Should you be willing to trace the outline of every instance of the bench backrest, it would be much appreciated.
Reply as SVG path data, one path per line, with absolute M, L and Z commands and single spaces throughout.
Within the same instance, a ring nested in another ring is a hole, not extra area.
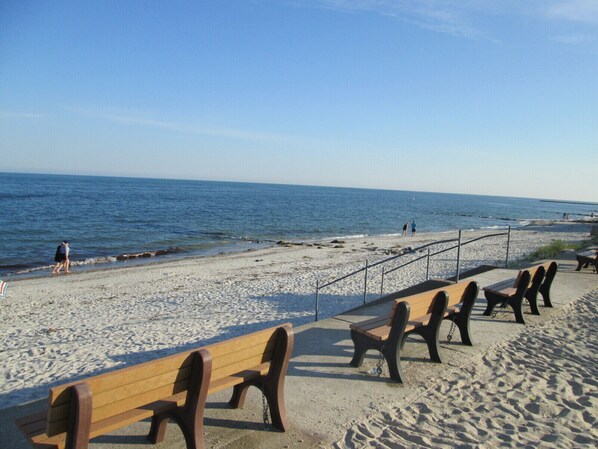
M 523 274 L 526 272 L 530 274 L 530 280 L 532 275 L 533 274 L 529 271 L 531 270 L 520 270 L 516 279 L 513 286 L 514 288 L 518 288 L 522 279 L 523 279 Z M 529 284 L 529 279 L 528 281 L 528 286 Z
M 558 268 L 558 266 L 556 262 L 552 261 L 553 262 L 548 262 L 544 264 L 543 265 L 546 271 L 545 270 L 545 275 L 543 283 L 543 287 L 550 287 L 550 286 L 556 275 Z
M 531 278 L 534 279 L 538 272 L 539 271 L 540 271 L 544 272 L 546 268 L 545 268 L 544 264 L 539 264 L 541 265 L 538 265 L 527 268 L 527 270 L 530 274 Z
M 228 383 L 226 379 L 233 374 L 248 370 L 267 371 L 281 336 L 281 328 L 289 330 L 292 325 L 288 324 L 283 326 L 275 327 L 214 344 L 88 378 L 84 380 L 55 387 L 50 390 L 47 420 L 47 435 L 51 436 L 66 432 L 68 427 L 72 387 L 81 383 L 87 384 L 92 394 L 92 423 L 105 419 L 186 391 L 189 387 L 194 356 L 200 349 L 206 349 L 212 357 L 212 367 L 209 393 L 235 384 L 233 378 Z
M 402 298 L 396 301 L 402 302 L 403 301 L 408 303 L 410 307 L 410 311 L 409 318 L 415 318 L 427 315 L 431 313 L 433 309 L 434 303 L 434 299 L 438 292 L 444 290 L 444 288 L 440 289 L 436 289 L 420 293 Z
M 441 287 L 434 290 L 434 292 L 445 291 L 448 296 L 448 302 L 447 307 L 451 307 L 463 302 L 463 299 L 469 287 L 470 288 L 477 288 L 475 281 L 462 281 L 456 283 Z
M 462 281 L 457 283 L 447 285 L 413 295 L 402 297 L 394 300 L 392 308 L 385 324 L 390 326 L 395 313 L 400 302 L 405 301 L 410 304 L 410 317 L 416 317 L 423 316 L 432 312 L 433 300 L 436 294 L 442 291 L 446 292 L 448 296 L 448 302 L 447 307 L 449 307 L 462 303 L 465 295 L 469 289 L 475 289 L 477 294 L 478 287 L 475 281 Z
M 528 271 L 530 275 L 531 280 L 531 284 L 529 286 L 530 289 L 538 289 L 543 282 L 551 283 L 556 273 L 557 265 L 554 261 L 542 264 L 536 265 L 520 271 L 516 282 L 514 287 L 518 287 L 523 271 Z

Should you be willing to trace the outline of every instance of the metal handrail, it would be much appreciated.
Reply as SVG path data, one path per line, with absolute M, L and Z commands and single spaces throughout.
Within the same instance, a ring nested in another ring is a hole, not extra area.
M 426 257 L 431 257 L 442 253 L 447 252 L 459 247 L 459 245 L 456 245 L 449 248 L 443 249 L 436 252 L 428 255 L 422 256 L 397 267 L 391 269 L 385 272 L 386 274 L 391 273 L 401 268 L 411 264 L 422 259 Z M 463 246 L 472 243 L 476 241 L 491 237 L 499 236 L 509 234 L 506 232 L 500 233 L 487 235 L 476 238 L 460 244 Z M 454 241 L 458 241 L 458 239 L 453 239 L 451 240 L 447 240 L 435 242 L 431 244 L 426 245 L 417 248 L 407 253 L 400 254 L 403 255 L 411 254 L 427 247 L 431 245 L 436 244 L 444 243 Z M 371 268 L 374 265 L 370 265 Z
M 377 266 L 391 261 L 406 255 L 411 254 L 425 248 L 429 246 L 456 241 L 459 239 L 448 239 L 446 240 L 436 241 L 410 250 L 410 251 L 402 253 L 374 263 L 367 265 L 368 268 L 372 268 Z M 366 267 L 355 270 L 350 273 L 339 278 L 333 280 L 323 285 L 319 286 L 319 290 L 329 286 L 341 281 L 347 278 L 355 275 L 365 271 Z
M 457 245 L 434 252 L 430 253 L 428 248 L 428 254 L 409 261 L 403 264 L 386 271 L 383 266 L 381 284 L 381 297 L 383 293 L 384 281 L 384 276 L 428 257 L 428 266 L 427 271 L 429 268 L 429 258 L 458 248 L 456 278 L 458 282 L 459 278 L 460 258 L 460 249 L 461 247 L 480 240 L 492 237 L 507 235 L 507 243 L 505 267 L 508 267 L 511 230 L 510 225 L 507 232 L 495 233 L 482 236 L 472 239 L 466 242 L 461 242 L 461 230 L 459 230 L 459 237 L 456 239 L 449 239 L 432 242 L 391 257 L 387 258 L 371 264 L 366 260 L 364 267 L 356 270 L 341 277 L 328 282 L 319 286 L 319 280 L 316 280 L 316 293 L 315 316 L 315 321 L 318 321 L 319 299 L 319 294 L 320 290 L 330 286 L 362 272 L 365 272 L 364 287 L 364 304 L 366 303 L 367 295 L 367 290 L 368 270 L 372 268 L 392 261 L 404 256 L 418 252 L 426 248 L 433 246 L 458 241 Z M 428 271 L 425 276 L 428 277 Z

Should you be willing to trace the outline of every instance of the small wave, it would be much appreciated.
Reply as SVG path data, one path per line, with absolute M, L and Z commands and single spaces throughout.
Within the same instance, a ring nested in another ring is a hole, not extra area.
M 79 261 L 71 261 L 71 265 L 74 266 L 81 266 L 98 264 L 107 263 L 112 263 L 117 261 L 117 257 L 105 256 L 103 257 L 87 258 L 83 260 Z
M 358 234 L 354 235 L 346 235 L 342 236 L 330 237 L 330 239 L 338 239 L 336 240 L 343 239 L 348 239 L 365 238 L 369 236 L 369 234 Z M 324 239 L 322 240 L 326 240 L 328 239 Z
M 41 266 L 29 268 L 22 270 L 16 271 L 15 274 L 17 275 L 21 275 L 39 272 L 43 271 L 47 271 L 53 268 L 55 266 L 53 265 L 48 265 L 44 266 Z
M 492 226 L 487 226 L 479 228 L 480 229 L 485 230 L 483 229 L 495 230 L 499 230 L 508 229 L 508 226 L 500 225 L 494 225 Z

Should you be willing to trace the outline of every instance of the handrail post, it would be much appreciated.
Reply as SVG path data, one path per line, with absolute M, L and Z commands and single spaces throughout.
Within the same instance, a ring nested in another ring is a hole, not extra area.
M 509 258 L 510 243 L 511 233 L 511 227 L 509 224 L 507 238 L 506 258 L 505 264 L 505 268 L 508 268 Z
M 363 302 L 364 306 L 366 303 L 367 293 L 367 289 L 368 271 L 368 261 L 366 258 L 365 270 L 364 289 L 364 293 Z
M 318 321 L 318 317 L 319 299 L 319 280 L 316 280 L 316 289 L 315 308 L 315 320 L 316 322 Z
M 428 246 L 427 254 L 427 258 L 426 275 L 426 281 L 429 280 L 429 274 L 430 256 L 430 249 Z
M 461 244 L 461 240 L 462 232 L 463 231 L 459 230 L 458 238 L 457 257 L 456 277 L 456 282 L 459 282 L 460 270 L 460 260 Z
M 382 297 L 383 296 L 384 286 L 385 271 L 385 267 L 382 267 L 381 280 L 380 297 Z

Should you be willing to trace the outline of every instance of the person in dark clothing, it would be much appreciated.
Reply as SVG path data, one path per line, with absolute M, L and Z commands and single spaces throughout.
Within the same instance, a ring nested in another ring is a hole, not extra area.
M 55 254 L 54 260 L 56 264 L 51 274 L 58 274 L 62 268 L 65 268 L 65 273 L 69 273 L 70 260 L 69 259 L 70 250 L 69 246 L 69 242 L 65 240 L 57 247 Z

